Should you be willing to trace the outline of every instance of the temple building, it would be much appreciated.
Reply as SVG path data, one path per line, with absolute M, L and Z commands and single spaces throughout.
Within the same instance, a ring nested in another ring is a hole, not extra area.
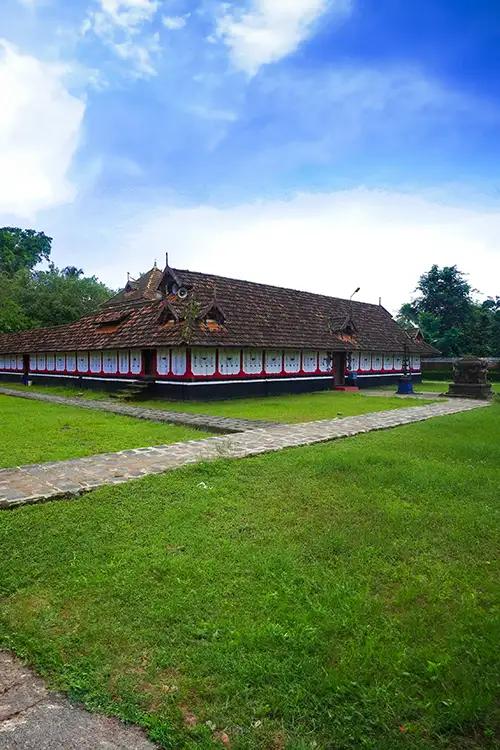
M 136 280 L 129 279 L 125 287 L 97 311 L 72 324 L 0 335 L 0 381 L 29 380 L 42 383 L 73 383 L 79 386 L 118 388 L 139 381 L 149 384 L 150 391 L 171 398 L 192 399 L 320 390 L 349 385 L 363 387 L 395 381 L 406 371 L 410 371 L 416 380 L 420 379 L 420 357 L 434 355 L 437 351 L 424 341 L 420 333 L 407 334 L 383 306 L 172 268 L 167 264 L 164 270 L 155 267 Z

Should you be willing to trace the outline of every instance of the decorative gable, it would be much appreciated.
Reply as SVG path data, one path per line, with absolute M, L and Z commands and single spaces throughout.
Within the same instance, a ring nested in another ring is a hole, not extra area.
M 158 323 L 161 325 L 173 324 L 179 322 L 180 319 L 179 316 L 172 306 L 167 302 L 165 302 L 162 307 L 162 308 L 158 317 Z
M 95 323 L 100 326 L 117 326 L 125 320 L 130 316 L 131 312 L 130 310 L 113 310 L 104 312 L 98 315 L 94 319 Z
M 208 325 L 215 324 L 220 326 L 224 325 L 226 318 L 225 314 L 218 302 L 214 300 L 214 301 L 201 310 L 199 314 L 199 320 L 200 320 Z
M 176 271 L 169 267 L 167 263 L 157 289 L 166 297 L 170 295 L 174 295 L 184 300 L 187 296 L 187 290 L 180 277 Z
M 347 336 L 351 336 L 359 332 L 351 314 L 349 314 L 346 316 L 332 318 L 331 323 L 331 332 Z

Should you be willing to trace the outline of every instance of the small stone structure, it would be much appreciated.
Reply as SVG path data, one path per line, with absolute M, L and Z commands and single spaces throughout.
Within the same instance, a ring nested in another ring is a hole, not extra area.
M 482 358 L 471 356 L 467 356 L 457 360 L 454 364 L 453 374 L 454 382 L 449 385 L 449 389 L 446 396 L 460 398 L 471 398 L 485 400 L 493 399 L 493 392 L 491 386 L 487 379 L 488 367 L 488 361 Z

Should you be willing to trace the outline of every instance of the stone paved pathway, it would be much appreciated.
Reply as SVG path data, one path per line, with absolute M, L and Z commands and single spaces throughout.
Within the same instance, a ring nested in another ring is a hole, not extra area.
M 374 397 L 396 398 L 400 400 L 406 400 L 413 399 L 430 401 L 429 400 L 437 399 L 441 400 L 440 392 L 417 392 L 410 394 L 400 394 L 390 391 L 365 389 L 367 390 L 360 391 L 363 396 Z M 447 391 L 447 385 L 443 390 Z
M 138 728 L 126 726 L 116 719 L 90 713 L 59 695 L 48 691 L 43 681 L 7 652 L 0 652 L 0 750 L 153 750 L 156 746 L 149 742 Z
M 0 394 L 32 400 L 42 401 L 57 404 L 74 406 L 86 409 L 98 410 L 126 416 L 158 422 L 174 424 L 180 424 L 220 433 L 238 433 L 257 428 L 274 426 L 276 423 L 257 420 L 237 419 L 211 415 L 187 413 L 144 408 L 140 406 L 133 406 L 106 400 L 97 400 L 66 397 L 29 390 L 19 390 L 6 387 L 0 387 Z
M 451 414 L 485 407 L 489 403 L 470 400 L 455 399 L 429 404 L 338 419 L 254 429 L 243 433 L 208 438 L 170 445 L 128 450 L 61 462 L 29 465 L 11 469 L 0 470 L 0 508 L 10 508 L 15 506 L 87 491 L 102 485 L 122 483 L 145 475 L 160 473 L 188 464 L 221 458 L 239 458 L 283 449 L 294 446 L 313 444 L 377 430 L 385 429 Z

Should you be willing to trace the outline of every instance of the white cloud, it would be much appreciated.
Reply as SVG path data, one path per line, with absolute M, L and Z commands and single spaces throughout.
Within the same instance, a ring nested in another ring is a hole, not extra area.
M 320 194 L 300 194 L 288 200 L 261 201 L 228 208 L 205 206 L 187 208 L 159 205 L 152 209 L 127 206 L 111 216 L 100 206 L 98 224 L 84 235 L 72 226 L 48 227 L 56 238 L 56 248 L 72 247 L 71 256 L 56 256 L 58 264 L 77 262 L 115 287 L 122 284 L 126 270 L 135 275 L 151 266 L 155 257 L 161 265 L 167 249 L 173 266 L 344 297 L 348 297 L 357 286 L 362 287 L 357 299 L 375 303 L 382 297 L 383 305 L 394 312 L 410 298 L 420 275 L 434 263 L 441 265 L 457 264 L 462 271 L 469 272 L 472 285 L 487 295 L 498 294 L 497 281 L 500 276 L 500 253 L 498 249 L 500 230 L 500 206 L 482 206 L 469 196 L 455 203 L 445 202 L 435 194 L 426 195 L 359 188 L 350 190 Z M 147 248 L 149 255 L 137 252 L 137 248 Z M 94 248 L 89 245 L 88 236 L 94 238 Z
M 76 190 L 68 179 L 67 174 L 77 147 L 85 106 L 84 102 L 69 93 L 64 84 L 65 68 L 43 62 L 34 57 L 23 54 L 6 41 L 0 39 L 0 169 L 0 212 L 28 216 L 39 210 L 72 200 Z
M 239 11 L 227 3 L 223 4 L 221 13 L 217 21 L 216 37 L 221 38 L 229 48 L 233 64 L 238 69 L 250 75 L 255 75 L 261 66 L 275 62 L 295 51 L 303 41 L 310 35 L 317 20 L 329 10 L 339 16 L 348 14 L 351 8 L 351 0 L 251 0 L 249 10 Z
M 182 16 L 163 16 L 162 21 L 163 25 L 169 30 L 179 30 L 185 27 L 190 14 Z
M 146 40 L 139 44 L 128 38 L 121 42 L 114 42 L 113 47 L 115 54 L 122 59 L 132 63 L 132 73 L 133 77 L 148 77 L 156 75 L 156 70 L 153 59 L 161 50 L 159 36 L 156 32 Z
M 98 0 L 99 8 L 89 12 L 82 26 L 82 34 L 92 32 L 120 58 L 127 61 L 131 64 L 130 72 L 136 77 L 147 77 L 155 75 L 156 71 L 154 63 L 156 55 L 160 52 L 159 35 L 155 33 L 147 33 L 147 29 L 154 19 L 159 7 L 159 0 Z
M 141 25 L 152 20 L 158 8 L 158 0 L 100 0 L 100 4 L 101 10 L 95 12 L 99 22 L 105 25 L 110 23 L 132 32 L 136 33 Z

